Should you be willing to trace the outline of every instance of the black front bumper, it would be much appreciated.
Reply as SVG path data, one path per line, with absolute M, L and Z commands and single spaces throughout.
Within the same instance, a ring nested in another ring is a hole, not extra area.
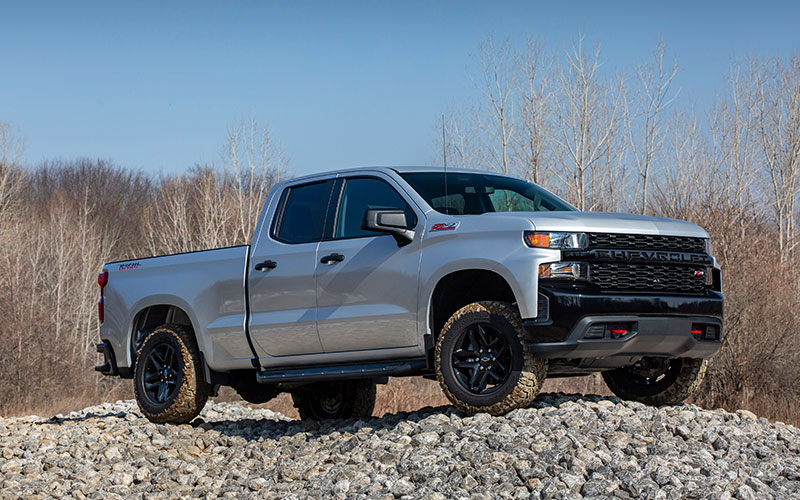
M 577 290 L 567 290 L 541 287 L 540 308 L 547 308 L 547 314 L 523 323 L 532 341 L 530 347 L 535 356 L 546 358 L 587 358 L 653 356 L 709 358 L 720 348 L 722 335 L 723 295 L 712 290 L 701 296 L 613 294 L 587 294 Z

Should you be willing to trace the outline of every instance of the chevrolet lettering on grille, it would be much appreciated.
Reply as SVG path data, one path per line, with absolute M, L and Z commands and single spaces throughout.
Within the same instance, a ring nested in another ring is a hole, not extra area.
M 598 250 L 585 251 L 582 256 L 590 260 L 613 261 L 642 262 L 653 262 L 683 264 L 711 264 L 713 261 L 708 255 L 695 253 L 663 251 L 631 250 Z

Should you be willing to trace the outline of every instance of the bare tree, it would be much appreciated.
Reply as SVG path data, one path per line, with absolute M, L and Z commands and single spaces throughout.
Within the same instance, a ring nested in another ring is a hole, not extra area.
M 800 175 L 800 57 L 795 53 L 787 62 L 777 58 L 766 61 L 753 57 L 749 60 L 750 80 L 756 87 L 755 95 L 756 107 L 755 125 L 758 133 L 760 152 L 772 192 L 772 202 L 778 227 L 779 247 L 782 255 L 787 256 L 797 245 L 795 234 L 795 208 L 798 192 L 798 183 Z
M 493 38 L 489 37 L 479 47 L 480 71 L 480 79 L 479 86 L 487 102 L 487 108 L 479 107 L 476 111 L 476 120 L 486 138 L 485 144 L 488 152 L 488 157 L 493 168 L 505 174 L 510 173 L 510 152 L 515 131 L 514 112 L 515 70 L 512 50 L 508 41 L 496 48 Z
M 485 147 L 481 139 L 481 133 L 474 119 L 475 115 L 473 110 L 457 110 L 451 107 L 445 115 L 444 120 L 445 133 L 443 139 L 440 133 L 436 134 L 435 144 L 437 153 L 436 157 L 441 159 L 441 152 L 444 147 L 448 167 L 456 167 L 481 170 L 486 168 Z M 437 123 L 437 129 L 442 125 Z M 444 146 L 440 143 L 444 139 Z
M 755 106 L 755 87 L 744 72 L 740 61 L 734 61 L 731 65 L 728 75 L 729 90 L 722 99 L 718 99 L 712 107 L 709 118 L 710 126 L 710 137 L 713 142 L 715 162 L 722 180 L 718 187 L 724 191 L 725 197 L 743 214 L 761 208 L 752 202 L 754 184 L 756 179 L 758 136 L 754 127 L 757 110 Z
M 547 155 L 551 138 L 550 121 L 553 110 L 553 94 L 550 78 L 553 63 L 550 55 L 545 52 L 543 44 L 528 36 L 525 52 L 516 54 L 516 65 L 520 73 L 520 81 L 518 87 L 519 114 L 518 123 L 519 131 L 514 142 L 514 153 L 520 160 L 523 175 L 536 184 L 544 183 L 549 175 L 550 168 Z
M 279 146 L 275 142 L 268 128 L 262 127 L 251 117 L 247 122 L 243 122 L 229 130 L 228 139 L 223 161 L 229 175 L 236 188 L 234 192 L 238 209 L 239 239 L 249 240 L 257 222 L 260 209 L 266 200 L 269 190 L 286 174 L 286 161 Z
M 665 61 L 666 45 L 661 41 L 656 45 L 651 62 L 640 63 L 636 69 L 638 86 L 633 94 L 633 98 L 628 100 L 628 104 L 636 103 L 636 108 L 626 114 L 627 129 L 631 153 L 641 179 L 641 199 L 639 210 L 643 214 L 648 212 L 648 192 L 651 170 L 661 149 L 663 136 L 662 127 L 662 112 L 677 98 L 677 93 L 671 93 L 672 82 L 678 71 L 677 59 L 668 65 Z
M 675 113 L 672 119 L 668 122 L 664 132 L 666 148 L 669 153 L 665 158 L 664 166 L 654 177 L 653 207 L 656 213 L 669 217 L 686 219 L 691 218 L 695 210 L 706 202 L 720 185 L 714 166 L 709 161 L 704 141 L 704 136 L 695 114 L 690 110 Z
M 583 36 L 579 35 L 570 52 L 566 53 L 566 60 L 559 73 L 559 85 L 556 109 L 557 124 L 556 141 L 562 150 L 562 171 L 560 175 L 563 182 L 570 185 L 570 196 L 580 210 L 592 209 L 596 200 L 590 200 L 587 194 L 592 188 L 590 184 L 594 167 L 613 156 L 612 143 L 621 120 L 624 102 L 624 83 L 621 78 L 610 83 L 600 76 L 600 47 L 596 44 L 590 55 L 584 52 Z
M 230 129 L 223 155 L 223 165 L 220 169 L 210 165 L 198 165 L 185 174 L 162 179 L 153 204 L 146 211 L 145 221 L 146 233 L 145 238 L 150 252 L 156 254 L 163 253 L 182 252 L 247 243 L 251 238 L 261 209 L 271 188 L 285 173 L 285 161 L 266 128 L 260 128 L 253 119 Z
M 6 217 L 16 208 L 19 201 L 19 195 L 22 182 L 22 173 L 19 168 L 19 160 L 21 156 L 23 147 L 22 141 L 17 138 L 13 133 L 10 125 L 0 121 L 0 218 Z

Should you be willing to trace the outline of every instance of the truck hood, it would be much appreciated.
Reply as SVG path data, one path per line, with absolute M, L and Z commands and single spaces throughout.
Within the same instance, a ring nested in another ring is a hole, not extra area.
M 625 233 L 696 237 L 708 238 L 708 233 L 702 228 L 689 222 L 673 219 L 624 213 L 584 212 L 524 212 L 488 213 L 481 215 L 491 217 L 516 215 L 520 217 L 525 217 L 533 223 L 537 231 L 603 232 L 608 233 Z

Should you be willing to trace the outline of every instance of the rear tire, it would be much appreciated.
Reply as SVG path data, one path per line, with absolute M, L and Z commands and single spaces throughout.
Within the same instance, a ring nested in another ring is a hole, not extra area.
M 435 366 L 437 378 L 444 393 L 453 404 L 463 411 L 471 414 L 482 412 L 498 415 L 530 405 L 539 392 L 547 374 L 547 360 L 533 357 L 527 345 L 527 340 L 518 311 L 513 305 L 503 302 L 483 301 L 470 304 L 460 309 L 447 321 L 437 341 L 435 353 Z
M 604 372 L 603 377 L 608 387 L 614 394 L 622 399 L 637 401 L 646 404 L 655 406 L 679 404 L 696 392 L 705 376 L 708 362 L 704 359 L 682 358 L 661 359 L 657 358 L 645 358 L 636 365 Z
M 201 412 L 207 401 L 212 387 L 203 380 L 199 351 L 192 333 L 184 326 L 168 324 L 157 328 L 146 337 L 137 356 L 134 377 L 134 388 L 136 400 L 140 410 L 147 419 L 155 423 L 188 423 Z
M 374 409 L 376 398 L 376 383 L 371 379 L 357 379 L 332 382 L 323 382 L 311 384 L 302 387 L 292 393 L 292 398 L 302 420 L 315 420 L 361 418 L 367 418 L 371 416 Z

